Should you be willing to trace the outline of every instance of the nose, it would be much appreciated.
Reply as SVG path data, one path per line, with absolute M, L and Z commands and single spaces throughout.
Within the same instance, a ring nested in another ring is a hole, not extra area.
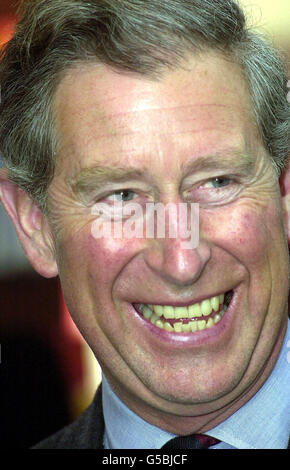
M 211 255 L 211 249 L 209 244 L 205 239 L 201 231 L 199 231 L 199 241 L 195 244 L 191 244 L 187 242 L 185 236 L 180 236 L 180 231 L 177 226 L 184 223 L 181 218 L 177 218 L 176 223 L 176 236 L 172 237 L 168 236 L 168 231 L 163 238 L 156 238 L 152 239 L 144 252 L 144 260 L 148 267 L 156 273 L 166 281 L 179 286 L 188 286 L 194 283 L 201 275 Z
M 148 267 L 168 282 L 180 286 L 188 286 L 194 283 L 201 275 L 210 257 L 210 247 L 202 241 L 196 249 L 185 249 L 182 245 L 181 240 L 167 240 L 162 243 L 159 241 L 153 242 L 152 246 L 145 251 L 145 261 Z

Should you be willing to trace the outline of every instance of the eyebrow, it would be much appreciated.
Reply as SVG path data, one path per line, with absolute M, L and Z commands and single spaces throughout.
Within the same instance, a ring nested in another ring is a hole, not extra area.
M 145 178 L 146 170 L 138 170 L 135 168 L 126 167 L 118 166 L 120 167 L 99 166 L 90 168 L 86 168 L 81 171 L 74 180 L 70 181 L 73 190 L 77 195 L 89 193 L 91 191 L 101 189 L 105 184 L 114 183 L 120 183 L 125 182 L 131 180 L 137 180 L 144 179 L 148 180 L 148 178 Z
M 149 178 L 148 169 L 144 168 L 138 169 L 131 167 L 116 166 L 114 167 L 98 165 L 97 166 L 83 169 L 80 172 L 75 178 L 69 181 L 74 193 L 80 195 L 88 194 L 92 191 L 96 191 L 102 189 L 106 184 L 127 182 L 137 180 L 150 181 L 152 186 L 152 178 Z M 231 171 L 243 174 L 251 172 L 255 163 L 255 156 L 249 153 L 238 151 L 227 151 L 229 152 L 217 153 L 213 155 L 202 156 L 181 166 L 181 171 L 183 175 L 183 179 L 194 173 L 209 170 L 220 170 Z
M 256 160 L 256 157 L 251 153 L 247 152 L 243 152 L 239 150 L 232 150 L 220 153 L 216 153 L 212 155 L 202 156 L 195 160 L 196 161 L 191 161 L 183 166 L 182 167 L 182 171 L 186 176 L 190 174 L 195 172 L 199 172 L 207 170 L 217 170 L 234 171 L 232 172 L 243 174 L 251 172 L 254 168 Z

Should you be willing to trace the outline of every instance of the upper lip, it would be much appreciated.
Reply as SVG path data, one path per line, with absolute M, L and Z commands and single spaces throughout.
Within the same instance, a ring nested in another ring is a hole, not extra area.
M 200 303 L 204 300 L 224 294 L 225 294 L 231 290 L 226 290 L 228 291 L 220 291 L 217 293 L 212 294 L 193 299 L 194 300 L 186 301 L 175 301 L 168 299 L 165 301 L 158 301 L 158 300 L 153 302 L 152 300 L 148 301 L 136 302 L 133 304 L 138 305 L 142 304 L 151 305 L 169 306 L 178 307 L 187 307 L 194 304 L 199 303 Z

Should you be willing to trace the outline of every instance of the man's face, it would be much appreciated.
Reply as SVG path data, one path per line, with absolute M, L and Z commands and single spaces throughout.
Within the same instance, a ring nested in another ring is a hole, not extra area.
M 288 254 L 283 225 L 278 182 L 254 124 L 249 96 L 239 67 L 209 53 L 201 59 L 188 61 L 183 68 L 166 73 L 159 81 L 116 72 L 97 64 L 72 70 L 61 82 L 55 98 L 56 121 L 61 146 L 55 176 L 49 189 L 50 219 L 54 230 L 57 262 L 65 298 L 71 315 L 93 350 L 112 386 L 123 400 L 146 419 L 166 428 L 167 415 L 194 416 L 217 410 L 242 397 L 268 369 L 271 357 L 277 355 L 285 329 L 288 288 Z M 181 238 L 95 238 L 91 230 L 96 217 L 91 210 L 96 202 L 111 204 L 122 199 L 144 205 L 149 202 L 172 203 L 198 203 L 200 208 L 200 241 L 197 249 L 184 249 Z M 214 303 L 217 313 L 204 301 L 225 294 L 224 314 L 216 315 L 224 307 Z M 154 319 L 142 305 L 152 310 L 158 305 L 172 307 L 157 310 L 158 323 L 154 325 Z M 165 318 L 172 315 L 187 311 L 190 319 Z M 198 304 L 201 310 L 196 305 L 183 311 L 173 308 Z

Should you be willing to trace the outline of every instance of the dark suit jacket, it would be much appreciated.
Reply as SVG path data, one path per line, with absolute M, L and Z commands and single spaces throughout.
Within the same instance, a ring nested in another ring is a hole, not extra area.
M 59 431 L 55 434 L 36 445 L 33 449 L 103 449 L 104 424 L 104 420 L 102 408 L 102 397 L 101 386 L 97 391 L 94 399 L 90 406 L 72 423 Z
M 33 449 L 103 449 L 104 425 L 104 420 L 102 408 L 102 392 L 100 386 L 92 403 L 74 422 L 50 437 L 33 447 Z M 290 438 L 288 444 L 288 449 L 290 449 Z

